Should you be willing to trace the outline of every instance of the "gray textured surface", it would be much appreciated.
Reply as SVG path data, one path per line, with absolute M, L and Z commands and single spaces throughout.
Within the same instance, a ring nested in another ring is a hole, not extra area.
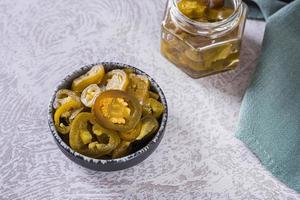
M 241 67 L 234 71 L 219 75 L 198 80 L 191 79 L 167 62 L 159 53 L 160 24 L 166 0 L 111 0 L 79 1 L 63 0 L 59 1 L 45 0 L 1 0 L 0 5 L 0 170 L 0 199 L 168 199 L 296 199 L 300 196 L 273 178 L 260 164 L 254 155 L 238 140 L 234 138 L 242 96 L 253 72 L 263 32 L 264 24 L 260 22 L 248 21 L 243 46 Z M 65 157 L 56 146 L 48 129 L 47 120 L 47 105 L 51 94 L 56 84 L 69 72 L 87 64 L 94 63 L 100 61 L 119 61 L 139 67 L 157 80 L 167 96 L 169 107 L 169 121 L 164 139 L 158 148 L 147 160 L 135 167 L 122 171 L 106 173 L 96 172 L 79 167 Z

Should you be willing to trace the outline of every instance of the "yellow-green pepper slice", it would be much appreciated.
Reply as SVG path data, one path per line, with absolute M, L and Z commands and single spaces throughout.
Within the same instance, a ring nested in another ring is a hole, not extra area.
M 109 90 L 121 90 L 125 91 L 129 83 L 128 75 L 122 70 L 120 69 L 116 69 L 107 73 L 107 78 L 106 76 L 107 82 L 106 89 Z
M 97 155 L 97 156 L 101 156 L 106 155 L 110 153 L 115 149 L 116 149 L 120 142 L 121 142 L 120 137 L 119 137 L 117 132 L 110 130 L 104 128 L 98 124 L 95 124 L 93 127 L 93 132 L 96 136 L 98 141 L 91 143 L 90 143 L 88 147 L 89 149 L 90 150 L 98 152 Z
M 140 140 L 146 137 L 149 137 L 157 131 L 159 127 L 159 124 L 155 117 L 148 115 L 142 119 L 142 125 L 141 130 L 139 135 L 136 139 L 136 140 Z
M 140 120 L 142 112 L 142 108 L 137 99 L 133 96 L 123 91 L 119 90 L 107 90 L 99 95 L 96 100 L 92 109 L 92 110 L 96 117 L 100 125 L 112 130 L 124 132 L 128 131 L 132 129 L 137 125 Z
M 128 155 L 128 154 L 130 151 L 130 145 L 131 143 L 127 141 L 121 141 L 121 142 L 117 147 L 112 153 L 112 157 L 113 159 L 118 158 L 124 157 L 124 156 Z
M 149 97 L 157 100 L 160 98 L 159 94 L 155 93 L 156 92 L 149 91 Z
M 54 109 L 56 109 L 62 105 L 63 104 L 71 100 L 73 100 L 79 102 L 80 102 L 80 97 L 73 91 L 66 89 L 63 89 L 59 90 L 56 94 L 56 95 L 53 105 Z
M 72 90 L 76 92 L 81 92 L 88 86 L 92 84 L 99 84 L 104 76 L 105 75 L 105 71 L 103 65 L 95 65 L 85 74 L 73 80 L 72 86 Z
M 90 85 L 84 89 L 81 95 L 81 102 L 87 107 L 92 107 L 92 106 L 94 103 L 96 99 L 100 94 L 103 90 L 101 90 L 99 86 L 96 84 L 92 84 Z
M 177 3 L 177 5 L 178 9 L 186 16 L 191 19 L 196 19 L 201 18 L 204 16 L 207 9 L 207 4 L 204 2 L 206 1 L 198 0 L 183 0 Z
M 147 98 L 149 99 L 146 99 L 142 107 L 143 111 L 143 115 L 145 116 L 148 115 L 152 115 L 157 118 L 159 118 L 163 112 L 164 112 L 165 108 L 162 103 L 157 100 L 152 98 Z
M 134 141 L 139 135 L 141 130 L 142 124 L 143 123 L 139 122 L 136 127 L 131 130 L 127 132 L 120 132 L 119 134 L 120 138 L 126 141 Z
M 226 43 L 203 51 L 203 57 L 205 64 L 205 66 L 209 68 L 210 67 L 213 65 L 211 64 L 219 60 L 226 59 L 232 52 L 232 44 L 230 43 Z
M 207 20 L 210 22 L 214 22 L 221 21 L 227 18 L 233 14 L 234 10 L 231 8 L 212 8 L 207 11 Z
M 133 73 L 129 75 L 129 79 L 130 81 L 127 90 L 127 92 L 135 97 L 142 103 L 148 95 L 148 91 L 150 87 L 150 83 L 148 79 L 145 75 L 141 75 L 133 74 Z
M 69 141 L 71 148 L 80 153 L 89 157 L 98 158 L 104 155 L 111 153 L 120 143 L 120 139 L 117 133 L 106 129 L 97 124 L 94 115 L 91 113 L 86 112 L 82 112 L 76 116 L 71 126 Z
M 69 133 L 70 129 L 70 126 L 71 122 L 70 117 L 71 117 L 73 112 L 81 108 L 82 106 L 82 104 L 80 102 L 72 100 L 69 101 L 61 105 L 56 111 L 54 115 L 54 121 L 56 129 L 62 134 L 66 134 Z
M 131 68 L 124 68 L 123 71 L 128 75 L 132 74 L 133 72 L 134 74 L 134 70 Z

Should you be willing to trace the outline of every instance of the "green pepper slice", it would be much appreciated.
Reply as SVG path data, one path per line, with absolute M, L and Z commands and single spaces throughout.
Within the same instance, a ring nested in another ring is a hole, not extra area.
M 234 10 L 231 8 L 212 8 L 207 11 L 207 18 L 209 22 L 214 22 L 221 21 L 229 17 L 233 14 Z
M 159 127 L 159 124 L 155 117 L 148 115 L 142 119 L 142 125 L 141 130 L 139 135 L 136 139 L 136 140 L 140 140 L 146 137 L 149 137 L 157 131 Z
M 117 133 L 106 129 L 97 124 L 94 115 L 91 113 L 86 112 L 82 112 L 76 116 L 71 126 L 69 141 L 71 148 L 80 153 L 89 157 L 98 158 L 104 155 L 110 154 L 120 143 L 120 139 Z
M 177 3 L 177 5 L 178 9 L 186 16 L 191 19 L 196 19 L 201 18 L 205 16 L 205 13 L 207 9 L 207 4 L 204 2 L 206 1 L 196 0 L 183 0 Z
M 120 142 L 121 142 L 120 137 L 119 137 L 117 132 L 110 130 L 104 128 L 98 124 L 95 124 L 93 127 L 93 132 L 97 137 L 97 139 L 98 141 L 90 143 L 88 146 L 89 150 L 97 152 L 97 156 L 101 156 L 106 155 L 110 153 L 115 149 L 116 149 Z
M 145 116 L 148 115 L 152 115 L 157 118 L 159 118 L 163 112 L 164 112 L 165 108 L 162 103 L 157 100 L 152 98 L 147 98 L 149 99 L 146 99 L 142 107 L 143 111 L 143 115 Z
M 107 82 L 106 89 L 109 90 L 121 90 L 125 91 L 128 85 L 129 81 L 128 76 L 126 72 L 120 69 L 116 69 L 111 71 L 106 75 Z
M 103 90 L 101 90 L 101 88 L 96 84 L 92 84 L 90 85 L 84 89 L 81 95 L 81 102 L 87 107 L 92 107 L 93 103 L 94 105 L 95 100 Z
M 129 75 L 129 79 L 130 81 L 127 90 L 127 92 L 135 97 L 141 102 L 145 101 L 144 100 L 148 95 L 148 91 L 150 87 L 150 83 L 148 79 L 145 75 L 141 75 L 133 74 L 133 73 Z
M 132 129 L 137 125 L 140 120 L 142 114 L 142 110 L 141 106 L 138 101 L 135 97 L 125 92 L 118 90 L 107 90 L 99 95 L 96 100 L 92 109 L 92 111 L 95 115 L 98 123 L 106 128 L 117 131 L 124 132 L 128 131 Z
M 60 89 L 56 94 L 56 95 L 53 105 L 54 109 L 56 109 L 62 105 L 63 104 L 70 101 L 70 100 L 74 100 L 75 101 L 80 102 L 80 97 L 73 91 L 66 89 Z
M 160 98 L 159 94 L 155 93 L 156 92 L 149 91 L 149 97 L 157 100 Z
M 69 133 L 70 129 L 71 120 L 70 117 L 72 118 L 74 117 L 74 113 L 78 112 L 79 108 L 80 110 L 82 106 L 82 105 L 80 102 L 72 100 L 69 101 L 61 105 L 55 112 L 54 117 L 54 121 L 56 129 L 62 134 L 66 134 Z M 79 111 L 80 112 L 81 110 Z
M 120 138 L 126 141 L 134 141 L 139 135 L 141 130 L 142 124 L 140 121 L 135 128 L 127 132 L 120 132 L 119 134 Z
M 117 147 L 112 153 L 112 157 L 113 159 L 118 158 L 124 157 L 124 156 L 128 155 L 128 154 L 130 151 L 130 145 L 131 143 L 127 141 L 121 141 L 121 142 Z
M 105 71 L 103 66 L 101 65 L 95 65 L 85 74 L 73 80 L 72 86 L 72 90 L 76 92 L 81 92 L 88 86 L 92 84 L 99 84 L 104 76 L 105 75 Z

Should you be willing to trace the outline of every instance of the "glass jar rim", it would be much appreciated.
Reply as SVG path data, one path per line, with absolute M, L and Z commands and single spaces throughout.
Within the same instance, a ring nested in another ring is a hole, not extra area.
M 189 18 L 182 13 L 179 9 L 177 5 L 177 0 L 170 0 L 171 2 L 171 7 L 174 8 L 175 14 L 181 19 L 188 22 L 193 25 L 198 27 L 202 27 L 213 28 L 221 26 L 226 24 L 236 19 L 237 15 L 238 12 L 242 4 L 242 0 L 233 0 L 231 1 L 236 2 L 234 5 L 234 12 L 228 17 L 227 18 L 220 21 L 214 22 L 200 22 Z

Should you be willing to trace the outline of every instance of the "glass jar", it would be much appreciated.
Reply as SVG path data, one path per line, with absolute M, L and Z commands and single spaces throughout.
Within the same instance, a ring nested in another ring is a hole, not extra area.
M 178 0 L 169 0 L 167 4 L 164 18 L 162 23 L 161 46 L 161 53 L 170 61 L 190 76 L 194 78 L 198 78 L 234 69 L 239 63 L 241 40 L 243 33 L 246 19 L 247 5 L 240 0 L 231 0 L 233 12 L 229 17 L 221 21 L 213 22 L 201 22 L 190 19 L 181 13 L 177 6 Z

